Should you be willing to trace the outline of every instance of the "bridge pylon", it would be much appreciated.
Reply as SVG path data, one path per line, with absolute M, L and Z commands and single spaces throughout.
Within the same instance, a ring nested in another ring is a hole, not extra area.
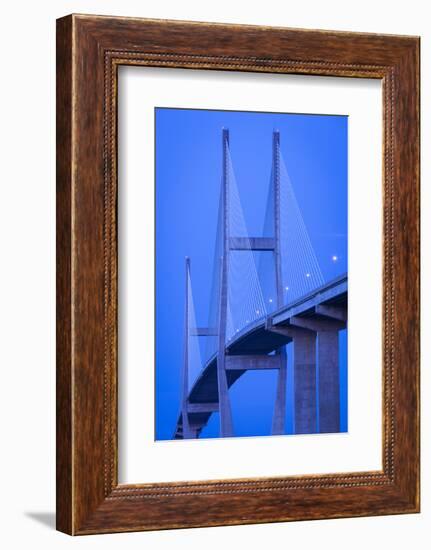
M 190 290 L 189 286 L 190 282 L 190 258 L 186 257 L 185 262 L 185 295 L 184 336 L 183 361 L 181 404 L 182 428 L 182 434 L 184 439 L 189 439 L 197 436 L 196 430 L 193 430 L 189 422 L 188 407 L 189 375 L 189 337 L 190 339 L 189 312 L 190 304 L 189 302 Z
M 226 357 L 226 334 L 229 288 L 229 270 L 230 252 L 235 251 L 248 251 L 272 252 L 275 264 L 275 283 L 278 309 L 283 306 L 283 297 L 281 251 L 280 201 L 280 134 L 276 129 L 273 133 L 272 148 L 272 158 L 274 197 L 274 237 L 243 237 L 231 235 L 229 203 L 230 188 L 228 159 L 229 143 L 229 130 L 225 128 L 222 131 L 222 246 L 221 269 L 220 302 L 219 313 L 217 371 L 219 399 L 220 429 L 220 437 L 228 437 L 233 435 L 232 416 L 228 390 L 229 386 L 226 368 L 227 364 Z M 262 355 L 259 362 L 260 368 L 276 368 L 278 372 L 276 397 L 272 425 L 272 435 L 279 435 L 285 432 L 287 362 L 286 349 L 284 345 L 275 354 L 279 356 L 275 361 L 273 356 Z M 246 370 L 256 368 L 255 355 L 247 355 L 235 356 L 235 362 L 239 370 Z
M 229 437 L 233 436 L 233 428 L 231 407 L 230 403 L 226 367 L 226 338 L 228 303 L 229 253 L 230 249 L 229 177 L 229 161 L 228 157 L 229 141 L 229 130 L 223 127 L 222 134 L 222 224 L 221 230 L 222 232 L 222 251 L 220 271 L 220 286 L 219 309 L 218 336 L 217 375 L 219 407 L 220 429 L 220 437 Z
M 273 175 L 274 195 L 274 252 L 277 305 L 277 308 L 281 308 L 284 302 L 283 297 L 281 242 L 281 215 L 280 206 L 281 202 L 280 161 L 280 136 L 279 131 L 273 131 L 273 138 L 272 153 Z M 276 395 L 272 426 L 272 435 L 278 435 L 284 434 L 285 430 L 286 401 L 287 365 L 287 356 L 286 347 L 282 346 L 278 351 L 280 358 L 280 367 L 278 371 Z

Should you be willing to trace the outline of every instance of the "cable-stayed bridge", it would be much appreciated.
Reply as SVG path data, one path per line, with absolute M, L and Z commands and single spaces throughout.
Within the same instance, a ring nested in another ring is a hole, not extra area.
M 276 369 L 278 373 L 271 434 L 285 434 L 287 363 L 286 345 L 293 341 L 294 404 L 294 433 L 338 432 L 340 428 L 338 334 L 347 325 L 347 274 L 325 283 L 281 154 L 279 131 L 273 131 L 271 176 L 262 236 L 250 236 L 247 230 L 229 147 L 229 129 L 222 129 L 222 176 L 208 322 L 204 328 L 196 323 L 190 260 L 186 258 L 183 368 L 180 411 L 173 437 L 177 439 L 197 438 L 214 412 L 219 412 L 221 437 L 234 436 L 229 389 L 247 370 Z

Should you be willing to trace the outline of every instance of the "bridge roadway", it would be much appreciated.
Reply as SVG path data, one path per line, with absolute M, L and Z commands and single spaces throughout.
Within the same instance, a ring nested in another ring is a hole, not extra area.
M 312 329 L 320 323 L 330 323 L 335 331 L 345 328 L 347 317 L 348 282 L 346 273 L 274 312 L 247 325 L 226 344 L 226 371 L 229 388 L 248 370 L 278 368 L 277 362 L 279 359 L 277 355 L 267 356 L 294 340 L 295 330 Z M 190 390 L 187 403 L 189 422 L 197 437 L 208 421 L 212 413 L 218 411 L 217 352 L 207 362 L 204 368 Z M 182 439 L 182 416 L 180 412 L 174 435 L 174 439 Z

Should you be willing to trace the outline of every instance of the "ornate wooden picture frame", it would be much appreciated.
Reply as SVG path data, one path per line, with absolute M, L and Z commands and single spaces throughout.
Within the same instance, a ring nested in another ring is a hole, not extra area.
M 419 512 L 419 38 L 413 37 L 216 24 L 74 15 L 57 20 L 57 529 L 69 534 L 83 534 L 407 513 Z M 117 333 L 117 77 L 119 65 L 164 67 L 381 79 L 383 90 L 383 384 L 382 470 L 339 474 L 230 479 L 128 485 L 118 484 Z

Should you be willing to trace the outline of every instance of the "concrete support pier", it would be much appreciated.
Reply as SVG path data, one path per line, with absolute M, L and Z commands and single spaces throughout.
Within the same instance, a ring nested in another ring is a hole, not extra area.
M 324 433 L 335 433 L 340 431 L 340 399 L 338 343 L 338 330 L 318 332 L 317 341 L 318 356 L 319 382 L 318 392 L 319 394 L 319 432 Z
M 287 374 L 287 354 L 284 346 L 280 351 L 280 364 L 277 381 L 276 395 L 271 434 L 274 435 L 283 435 L 285 432 L 286 400 Z
M 294 336 L 294 394 L 295 416 L 295 434 L 301 434 L 315 433 L 317 431 L 316 420 L 316 333 L 309 331 L 304 331 Z
M 326 319 L 309 319 L 293 316 L 290 321 L 296 325 L 314 331 L 317 335 L 317 355 L 319 374 L 319 385 L 318 389 L 319 399 L 319 433 L 330 433 L 339 432 L 340 427 L 339 364 L 339 339 L 338 332 L 346 327 L 347 310 L 331 307 L 318 307 L 316 313 L 327 316 Z

